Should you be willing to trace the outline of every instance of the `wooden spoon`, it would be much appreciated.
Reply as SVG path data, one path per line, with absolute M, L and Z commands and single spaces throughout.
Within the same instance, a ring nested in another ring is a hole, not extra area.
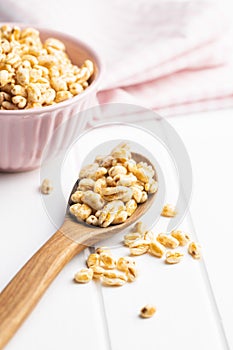
M 88 246 L 92 246 L 100 240 L 105 239 L 122 231 L 135 222 L 150 208 L 155 198 L 155 194 L 148 196 L 148 200 L 144 203 L 139 205 L 135 212 L 125 223 L 105 228 L 95 227 L 80 223 L 73 219 L 69 213 L 69 209 L 71 202 L 70 198 L 68 205 L 63 225 L 59 229 L 32 257 L 21 269 L 0 294 L 0 349 L 2 349 L 14 334 L 37 303 L 50 284 L 66 264 L 77 254 Z M 150 164 L 150 161 L 144 157 L 136 153 L 132 153 L 133 158 L 138 162 L 142 161 Z M 74 186 L 70 196 L 74 193 L 78 185 L 79 179 Z M 155 171 L 154 179 L 157 180 L 157 175 Z

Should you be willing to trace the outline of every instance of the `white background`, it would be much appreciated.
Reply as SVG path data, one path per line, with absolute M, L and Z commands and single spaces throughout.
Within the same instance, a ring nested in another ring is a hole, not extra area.
M 166 318 L 173 320 L 172 315 L 159 309 L 162 298 L 155 296 L 154 291 L 159 290 L 156 286 L 156 276 L 150 274 L 153 268 L 152 261 L 141 259 L 141 278 L 136 286 L 132 285 L 125 289 L 104 289 L 104 299 L 99 285 L 73 286 L 72 279 L 74 272 L 85 263 L 85 253 L 77 257 L 65 268 L 6 349 L 11 350 L 43 349 L 47 350 L 77 349 L 87 350 L 94 348 L 98 350 L 113 349 L 126 350 L 122 345 L 126 334 L 129 339 L 135 339 L 134 326 L 138 333 L 136 338 L 149 340 L 148 350 L 156 348 L 156 326 Z M 232 159 L 233 139 L 232 135 L 233 125 L 233 110 L 223 110 L 211 112 L 180 116 L 168 120 L 181 136 L 189 153 L 192 162 L 194 181 L 193 197 L 190 210 L 196 232 L 201 243 L 208 272 L 230 346 L 233 350 L 233 329 L 232 245 L 232 203 L 233 191 L 232 186 L 233 172 Z M 0 209 L 1 223 L 0 246 L 0 288 L 3 288 L 16 272 L 45 241 L 51 236 L 55 229 L 46 214 L 38 190 L 39 182 L 39 171 L 20 174 L 0 174 Z M 157 313 L 151 323 L 140 323 L 141 334 L 137 328 L 139 320 L 136 316 L 139 308 L 149 301 L 155 303 L 158 309 Z M 218 2 L 227 9 L 233 20 L 232 0 Z M 190 329 L 189 318 L 181 332 L 185 336 Z M 150 278 L 155 279 L 155 288 L 151 290 L 147 289 Z M 169 328 L 163 327 L 163 338 L 169 337 Z M 188 338 L 186 349 L 191 349 L 192 339 Z M 130 294 L 134 302 L 124 304 Z M 190 298 L 190 304 L 195 303 L 195 292 Z M 201 322 L 202 314 L 198 320 L 197 315 L 193 323 Z M 117 313 L 117 307 L 125 311 L 121 314 Z M 132 322 L 129 328 L 128 313 Z M 210 348 L 207 342 L 205 347 L 200 350 Z M 128 326 L 129 332 L 122 333 Z M 193 337 L 198 336 L 193 329 Z M 175 350 L 179 344 L 173 343 Z M 135 350 L 138 345 L 133 341 Z M 206 324 L 207 333 L 210 326 Z M 217 345 L 211 349 L 217 350 Z

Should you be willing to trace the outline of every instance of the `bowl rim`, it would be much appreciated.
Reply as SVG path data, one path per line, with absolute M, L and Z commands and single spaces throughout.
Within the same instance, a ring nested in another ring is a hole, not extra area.
M 94 63 L 97 65 L 98 69 L 96 77 L 90 85 L 82 93 L 64 101 L 58 103 L 54 105 L 35 108 L 16 110 L 0 110 L 0 116 L 6 115 L 10 116 L 19 117 L 29 117 L 36 114 L 42 114 L 52 112 L 57 109 L 61 109 L 74 104 L 79 101 L 83 100 L 87 95 L 95 90 L 98 91 L 97 86 L 98 87 L 101 79 L 103 67 L 99 54 L 85 42 L 70 34 L 56 30 L 46 27 L 38 25 L 29 24 L 21 22 L 0 22 L 0 26 L 6 25 L 13 26 L 17 26 L 21 28 L 28 27 L 37 29 L 43 32 L 43 31 L 51 33 L 51 36 L 57 37 L 60 40 L 61 37 L 69 40 L 74 42 L 79 46 L 83 47 L 87 51 L 94 57 Z

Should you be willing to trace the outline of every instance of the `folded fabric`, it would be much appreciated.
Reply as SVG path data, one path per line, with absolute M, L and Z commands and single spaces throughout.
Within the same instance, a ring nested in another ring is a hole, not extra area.
M 106 67 L 101 90 L 98 95 L 100 102 L 123 102 L 140 104 L 158 111 L 164 115 L 171 115 L 212 108 L 218 108 L 233 105 L 233 84 L 230 78 L 233 72 L 232 59 L 232 38 L 229 27 L 224 15 L 214 3 L 202 1 L 174 2 L 156 2 L 152 0 L 141 0 L 133 1 L 127 0 L 109 1 L 101 0 L 97 2 L 93 0 L 87 0 L 83 3 L 79 0 L 67 0 L 63 3 L 51 0 L 44 5 L 40 0 L 22 0 L 18 2 L 14 0 L 8 0 L 8 7 L 0 5 L 0 21 L 21 21 L 23 13 L 23 21 L 35 24 L 39 24 L 71 33 L 88 42 L 98 51 L 106 63 Z M 15 7 L 16 11 L 8 10 Z

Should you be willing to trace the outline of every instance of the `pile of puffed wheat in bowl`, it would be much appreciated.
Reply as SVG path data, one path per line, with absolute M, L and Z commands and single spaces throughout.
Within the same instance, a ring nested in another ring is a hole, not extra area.
M 0 110 L 19 110 L 49 106 L 69 99 L 83 92 L 89 85 L 89 80 L 94 72 L 94 66 L 91 60 L 85 60 L 81 66 L 74 65 L 67 54 L 65 46 L 63 42 L 55 38 L 49 38 L 42 42 L 39 31 L 33 28 L 29 28 L 21 29 L 15 26 L 4 25 L 0 29 L 0 38 L 1 42 L 0 51 Z

